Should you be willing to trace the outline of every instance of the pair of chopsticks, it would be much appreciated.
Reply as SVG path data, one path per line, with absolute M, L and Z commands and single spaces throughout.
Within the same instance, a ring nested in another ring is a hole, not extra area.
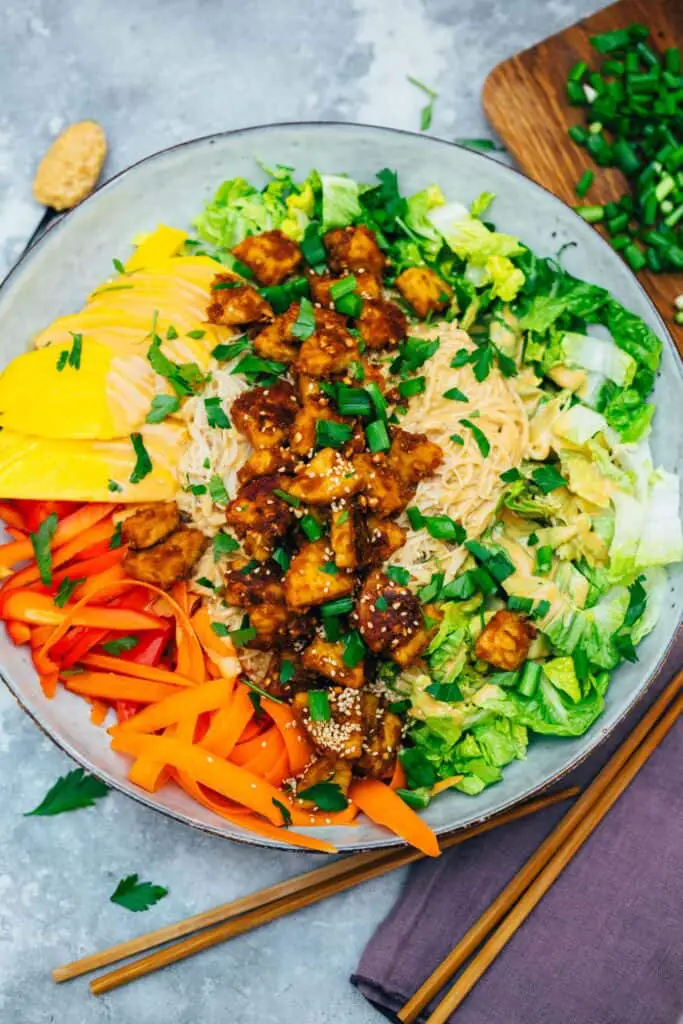
M 676 722 L 683 709 L 683 671 L 679 671 L 625 741 L 527 862 L 449 954 L 398 1013 L 398 1019 L 406 1024 L 411 1024 L 444 987 L 480 945 L 484 943 L 427 1020 L 427 1024 L 445 1024 L 460 1005 L 631 782 Z
M 413 849 L 392 848 L 343 857 L 314 870 L 94 954 L 56 968 L 52 978 L 57 982 L 63 982 L 140 954 L 147 954 L 93 980 L 89 988 L 94 995 L 99 995 L 312 904 L 423 858 L 423 854 Z M 486 821 L 441 840 L 441 849 L 446 850 L 477 836 L 578 795 L 577 787 L 537 798 L 517 806 Z

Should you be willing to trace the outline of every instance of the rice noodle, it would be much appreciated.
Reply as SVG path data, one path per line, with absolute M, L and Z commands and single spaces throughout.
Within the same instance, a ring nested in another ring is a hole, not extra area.
M 500 474 L 519 465 L 528 441 L 529 427 L 524 405 L 514 388 L 515 378 L 507 379 L 493 366 L 483 382 L 477 381 L 470 364 L 453 369 L 450 364 L 458 349 L 473 350 L 474 346 L 468 335 L 453 324 L 441 324 L 430 328 L 419 328 L 414 332 L 424 338 L 440 338 L 440 347 L 424 368 L 426 387 L 424 393 L 412 399 L 408 411 L 401 424 L 405 429 L 424 433 L 442 448 L 445 460 L 435 474 L 419 484 L 414 503 L 424 515 L 446 514 L 463 525 L 470 540 L 479 536 L 490 522 L 504 487 Z M 434 572 L 443 571 L 448 579 L 456 573 L 467 556 L 466 549 L 433 538 L 424 530 L 412 531 L 404 514 L 399 521 L 408 531 L 408 541 L 391 560 L 409 569 L 418 585 L 428 582 Z M 463 418 L 471 419 L 490 441 L 490 451 L 486 458 L 482 455 L 471 430 L 459 422 Z M 450 388 L 457 388 L 468 397 L 467 404 L 442 397 Z M 464 442 L 461 446 L 450 439 L 452 434 L 458 434 Z

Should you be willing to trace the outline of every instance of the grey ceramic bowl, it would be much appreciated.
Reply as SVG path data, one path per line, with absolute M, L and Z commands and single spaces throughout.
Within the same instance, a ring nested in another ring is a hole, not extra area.
M 653 328 L 665 344 L 655 395 L 658 408 L 652 440 L 655 457 L 668 470 L 680 469 L 683 446 L 683 376 L 676 350 L 654 308 L 635 278 L 608 245 L 562 202 L 524 177 L 491 159 L 425 136 L 379 128 L 341 124 L 290 124 L 254 128 L 193 141 L 151 156 L 113 179 L 47 233 L 14 270 L 0 291 L 1 353 L 2 364 L 25 349 L 31 336 L 54 318 L 80 308 L 87 293 L 110 273 L 112 257 L 125 258 L 134 236 L 164 222 L 185 228 L 223 179 L 236 176 L 266 182 L 257 162 L 292 165 L 302 177 L 313 167 L 329 172 L 344 172 L 369 183 L 383 166 L 396 169 L 405 195 L 437 181 L 449 198 L 468 203 L 484 189 L 497 195 L 492 214 L 499 229 L 517 235 L 541 255 L 555 254 L 566 243 L 577 243 L 564 253 L 563 261 L 569 271 L 605 287 Z M 591 751 L 638 699 L 664 658 L 678 625 L 683 598 L 683 573 L 679 567 L 671 573 L 671 594 L 656 629 L 639 648 L 639 663 L 620 667 L 610 685 L 602 718 L 580 739 L 533 738 L 527 759 L 507 766 L 504 780 L 475 798 L 454 792 L 442 795 L 424 814 L 437 833 L 457 830 L 498 812 L 553 782 Z M 170 816 L 221 836 L 273 847 L 279 844 L 255 837 L 211 814 L 171 785 L 152 797 L 127 782 L 127 762 L 109 750 L 106 732 L 89 724 L 87 703 L 61 690 L 52 702 L 43 698 L 26 649 L 14 647 L 3 634 L 0 638 L 0 666 L 7 685 L 34 720 L 67 754 L 113 787 Z M 362 818 L 357 826 L 325 829 L 324 837 L 346 851 L 391 845 L 400 841 Z

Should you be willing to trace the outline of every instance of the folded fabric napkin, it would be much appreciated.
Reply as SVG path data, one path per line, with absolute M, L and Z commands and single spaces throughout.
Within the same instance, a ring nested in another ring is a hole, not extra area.
M 683 1011 L 683 726 L 680 720 L 451 1019 L 460 1024 L 677 1024 Z M 435 861 L 422 861 L 411 870 L 399 901 L 372 937 L 352 979 L 364 996 L 390 1019 L 460 939 L 568 810 L 564 803 L 462 844 Z M 679 636 L 665 668 L 625 723 L 581 766 L 562 781 L 562 788 L 572 784 L 586 786 L 683 662 L 683 634 Z

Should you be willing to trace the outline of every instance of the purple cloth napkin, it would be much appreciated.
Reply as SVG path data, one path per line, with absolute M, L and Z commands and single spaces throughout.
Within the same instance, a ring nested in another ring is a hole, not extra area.
M 460 1024 L 677 1024 L 683 1011 L 683 725 L 680 720 L 451 1019 Z M 352 979 L 363 995 L 390 1019 L 460 939 L 566 812 L 568 804 L 562 804 L 463 844 L 435 861 L 423 861 L 411 870 L 399 901 L 371 938 Z M 586 785 L 683 662 L 683 634 L 679 637 L 664 670 L 624 725 L 561 785 Z

